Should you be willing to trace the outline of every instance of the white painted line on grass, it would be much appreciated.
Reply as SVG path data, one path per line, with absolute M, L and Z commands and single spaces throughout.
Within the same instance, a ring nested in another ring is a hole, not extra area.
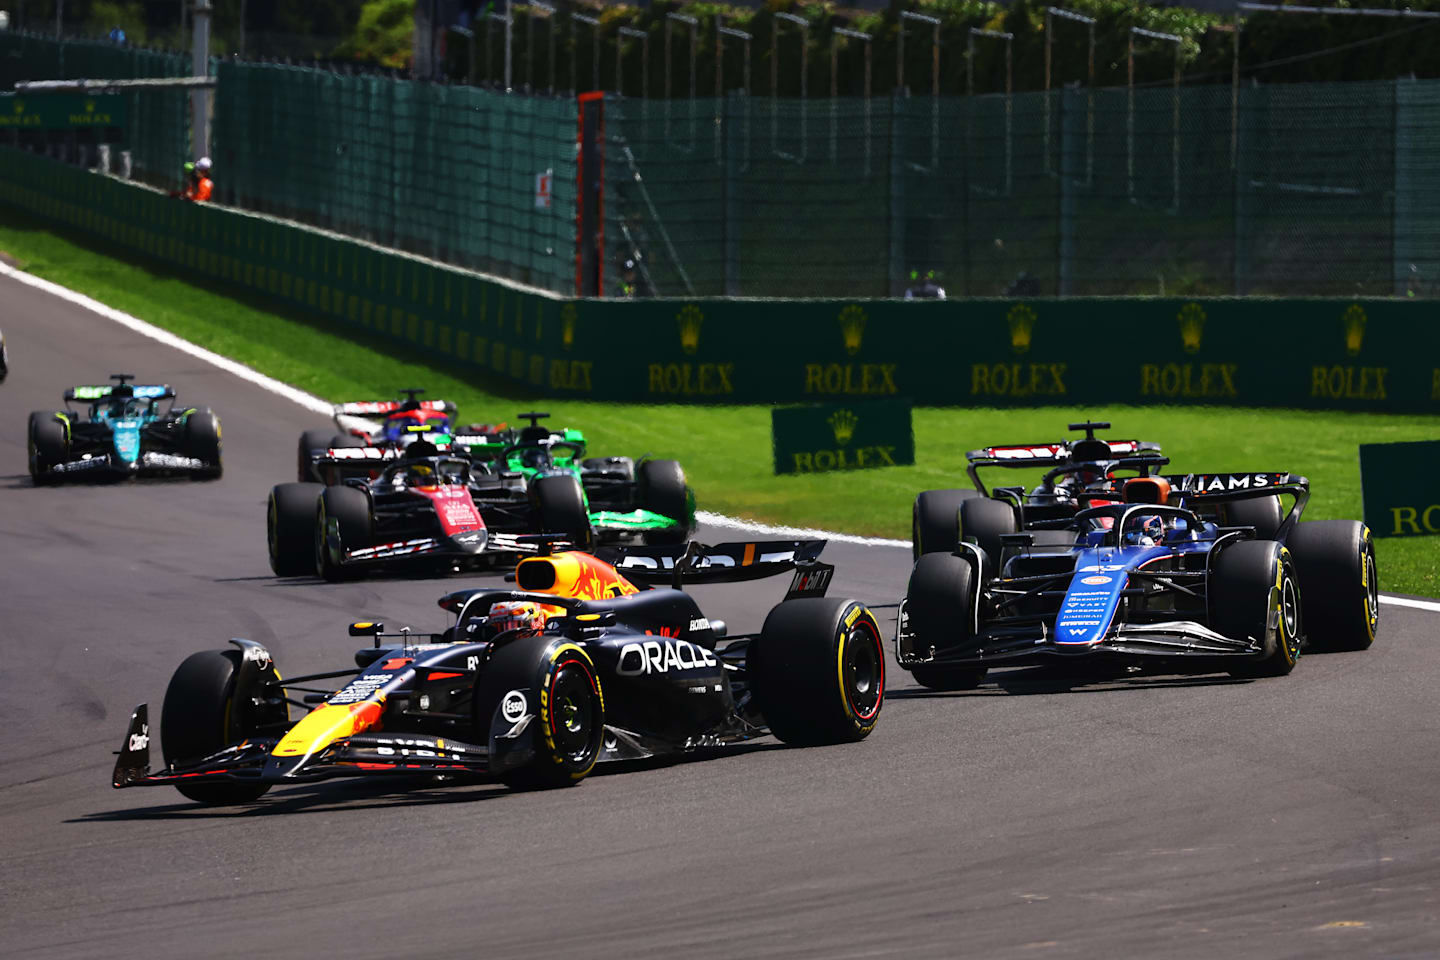
M 328 415 L 334 411 L 331 403 L 288 385 L 233 360 L 198 346 L 172 333 L 57 284 L 0 262 L 0 274 L 84 308 L 142 335 L 199 359 L 313 412 Z M 816 529 L 765 524 L 697 510 L 696 519 L 710 525 L 769 536 L 814 538 L 859 545 L 911 550 L 911 542 L 907 540 L 866 537 Z M 1380 600 L 1384 603 L 1440 613 L 1440 602 L 1418 600 L 1381 594 Z
M 1406 597 L 1401 597 L 1382 594 L 1378 597 L 1382 603 L 1425 610 L 1433 612 L 1440 612 L 1440 602 L 1413 599 Z
M 738 530 L 742 532 L 792 538 L 825 539 L 836 542 L 911 550 L 911 540 L 873 538 L 809 528 L 770 525 L 697 510 L 696 519 L 702 523 Z
M 58 297 L 113 321 L 138 333 L 201 360 L 314 412 L 329 415 L 333 413 L 333 404 L 269 377 L 233 360 L 198 346 L 176 335 L 72 290 L 1 263 L 0 274 Z

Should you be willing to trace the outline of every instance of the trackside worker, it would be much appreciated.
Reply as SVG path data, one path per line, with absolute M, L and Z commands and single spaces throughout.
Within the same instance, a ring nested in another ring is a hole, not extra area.
M 210 200 L 213 190 L 213 182 L 208 175 L 211 169 L 212 163 L 209 157 L 203 157 L 191 164 L 186 164 L 186 184 L 181 196 L 185 199 L 195 202 L 205 202 Z

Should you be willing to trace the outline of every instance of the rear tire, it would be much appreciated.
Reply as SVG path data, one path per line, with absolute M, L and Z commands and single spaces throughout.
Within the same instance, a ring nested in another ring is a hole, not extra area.
M 975 571 L 971 562 L 960 556 L 936 553 L 923 555 L 916 563 L 907 586 L 906 609 L 910 629 L 921 648 L 933 647 L 941 655 L 947 648 L 965 644 L 972 640 L 974 619 L 973 600 Z M 977 688 L 988 672 L 984 667 L 952 667 L 930 664 L 918 664 L 909 668 L 916 681 L 927 688 L 941 690 L 964 690 Z
M 328 428 L 314 428 L 303 432 L 298 445 L 297 468 L 297 482 L 313 482 L 317 479 L 310 466 L 314 451 L 323 449 L 329 444 L 333 431 Z
M 288 709 L 283 702 L 256 707 L 253 703 L 260 679 L 278 679 L 273 664 L 262 673 L 242 669 L 242 655 L 235 650 L 195 652 L 174 672 L 163 700 L 160 735 L 163 756 L 167 764 L 191 764 L 257 733 L 261 726 L 288 724 Z M 176 784 L 176 788 L 184 797 L 206 804 L 250 803 L 268 791 L 270 783 L 231 782 Z
M 344 566 L 340 560 L 344 551 L 372 545 L 373 539 L 373 527 L 370 501 L 365 493 L 353 487 L 335 485 L 325 487 L 320 495 L 314 537 L 316 569 L 327 581 L 334 582 L 358 576 L 357 568 Z M 333 549 L 329 541 L 328 529 L 332 521 L 338 524 L 339 543 Z
M 495 650 L 482 672 L 474 697 L 474 721 L 476 742 L 488 744 L 497 712 L 507 694 L 518 689 L 527 695 L 527 709 L 535 715 L 528 729 L 535 757 L 528 765 L 500 772 L 500 780 L 514 789 L 539 789 L 574 786 L 589 774 L 601 753 L 604 731 L 604 701 L 598 672 L 588 655 L 574 644 L 550 635 L 517 639 Z
M 314 575 L 316 571 L 315 532 L 318 522 L 318 500 L 325 486 L 315 483 L 286 483 L 277 485 L 272 489 L 267 506 L 267 542 L 271 569 L 276 575 L 285 577 Z
M 912 507 L 912 557 L 917 560 L 924 553 L 952 553 L 960 541 L 959 532 L 960 528 L 959 513 L 961 503 L 965 500 L 980 497 L 978 491 L 962 489 L 924 491 L 917 496 Z
M 1008 502 L 987 498 L 972 498 L 962 501 L 959 509 L 960 523 L 959 535 L 960 541 L 974 539 L 985 553 L 993 569 L 999 569 L 1002 555 L 1002 535 L 1018 533 L 1019 527 L 1015 509 Z
M 1304 632 L 1299 583 L 1290 553 L 1279 543 L 1272 541 L 1244 541 L 1221 549 L 1212 561 L 1207 591 L 1211 625 L 1217 632 L 1234 639 L 1254 638 L 1261 641 L 1263 653 L 1260 658 L 1237 663 L 1228 672 L 1239 677 L 1261 677 L 1282 676 L 1291 672 L 1300 655 Z M 1276 621 L 1273 628 L 1268 624 L 1272 618 Z
M 1378 587 L 1373 542 L 1368 528 L 1357 520 L 1327 520 L 1298 523 L 1285 543 L 1293 556 L 1302 591 L 1302 602 L 1311 648 L 1335 651 L 1354 651 L 1368 649 L 1375 639 L 1379 618 Z
M 747 657 L 747 670 L 761 714 L 775 736 L 786 743 L 809 745 L 860 741 L 872 731 L 883 705 L 885 658 L 878 625 L 867 607 L 854 600 L 827 598 L 801 598 L 781 603 L 769 612 L 759 637 L 751 641 Z
M 539 533 L 566 535 L 577 548 L 588 549 L 593 539 L 593 534 L 581 484 L 574 476 L 562 474 L 537 478 L 531 482 L 529 489 L 535 511 Z
M 1275 540 L 1285 516 L 1280 495 L 1263 497 L 1226 502 L 1219 505 L 1219 517 L 1221 525 L 1233 527 L 1249 526 L 1255 528 L 1257 540 Z
M 644 543 L 651 545 L 663 545 L 684 543 L 692 532 L 693 509 L 691 505 L 691 494 L 681 465 L 675 460 L 650 460 L 642 463 L 637 471 L 639 500 L 640 506 L 644 509 L 675 520 L 679 526 L 663 530 L 646 531 L 643 536 Z
M 633 460 L 628 457 L 603 457 L 583 459 L 581 463 L 582 470 L 589 472 L 601 472 L 613 474 L 629 483 L 633 483 L 635 479 L 635 466 Z
M 61 475 L 52 472 L 53 468 L 69 460 L 69 449 L 68 430 L 53 412 L 39 411 L 30 413 L 28 435 L 29 473 L 37 486 L 60 482 Z
M 208 410 L 202 410 L 191 414 L 186 418 L 183 445 L 187 456 L 200 460 L 206 464 L 206 469 L 193 475 L 197 478 L 219 478 L 223 472 L 223 464 L 221 446 L 221 425 L 218 417 Z

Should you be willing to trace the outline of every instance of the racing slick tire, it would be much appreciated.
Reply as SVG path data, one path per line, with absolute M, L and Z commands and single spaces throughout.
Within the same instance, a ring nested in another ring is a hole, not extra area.
M 1222 526 L 1234 527 L 1253 526 L 1258 540 L 1275 540 L 1286 513 L 1279 495 L 1232 501 L 1219 504 L 1219 519 Z
M 543 634 L 514 640 L 496 650 L 483 669 L 473 697 L 475 736 L 478 743 L 492 743 L 492 737 L 506 733 L 526 712 L 534 715 L 526 730 L 530 734 L 533 757 L 526 765 L 499 771 L 500 781 L 515 789 L 539 789 L 575 786 L 591 772 L 602 750 L 604 733 L 604 699 L 598 671 L 590 657 L 579 647 L 553 635 Z M 520 713 L 508 713 L 517 695 L 524 699 Z
M 199 410 L 186 417 L 182 445 L 186 455 L 201 461 L 207 466 L 191 475 L 196 479 L 211 479 L 221 477 L 223 470 L 220 418 L 208 410 Z
M 964 557 L 936 553 L 921 556 L 912 571 L 906 592 L 906 611 L 910 631 L 919 639 L 922 646 L 933 646 L 939 651 L 969 642 L 973 638 L 974 612 L 974 565 Z M 977 688 L 987 673 L 986 667 L 960 667 L 931 664 L 917 664 L 908 668 L 917 682 L 928 688 L 938 690 L 968 690 Z
M 759 710 L 774 736 L 789 744 L 810 745 L 860 741 L 873 730 L 884 702 L 885 656 L 875 616 L 861 603 L 847 599 L 811 597 L 784 601 L 769 612 L 759 637 L 749 643 L 746 666 Z
M 316 569 L 315 532 L 317 525 L 318 500 L 325 486 L 317 483 L 284 483 L 273 486 L 267 505 L 267 543 L 271 569 L 276 575 L 285 577 L 315 575 Z
M 586 550 L 592 542 L 593 533 L 580 480 L 572 475 L 561 474 L 540 477 L 531 482 L 529 489 L 540 533 L 566 535 L 574 545 Z
M 335 582 L 356 576 L 356 568 L 342 565 L 339 554 L 332 551 L 327 534 L 330 521 L 338 523 L 339 551 L 369 546 L 373 543 L 373 527 L 371 506 L 368 496 L 361 490 L 349 486 L 334 485 L 323 488 L 320 494 L 314 531 L 315 570 L 328 581 Z
M 1337 519 L 1299 523 L 1287 538 L 1286 545 L 1293 557 L 1299 579 L 1309 648 L 1333 651 L 1354 651 L 1368 649 L 1375 639 L 1379 616 L 1377 575 L 1373 542 L 1368 527 L 1357 521 Z
M 641 463 L 638 469 L 638 500 L 641 508 L 675 520 L 680 526 L 663 530 L 646 531 L 642 537 L 647 545 L 664 545 L 684 543 L 690 537 L 691 496 L 683 469 L 676 460 L 650 460 Z
M 69 460 L 69 447 L 68 432 L 64 424 L 57 418 L 55 413 L 47 411 L 31 412 L 29 419 L 28 437 L 29 471 L 35 485 L 44 485 L 59 482 L 61 475 L 53 472 L 53 468 Z
M 280 729 L 288 724 L 288 708 L 283 699 L 257 703 L 260 681 L 280 678 L 272 663 L 260 670 L 245 664 L 238 650 L 211 650 L 192 654 L 175 671 L 166 690 L 162 708 L 160 736 L 163 755 L 167 765 L 193 763 L 260 732 L 262 727 Z M 269 783 L 236 782 L 176 783 L 176 789 L 184 796 L 199 803 L 220 804 L 252 802 L 270 789 Z
M 1304 632 L 1299 578 L 1290 552 L 1278 542 L 1251 540 L 1224 547 L 1212 559 L 1207 592 L 1211 627 L 1220 633 L 1234 639 L 1256 638 L 1262 641 L 1263 654 L 1258 658 L 1238 662 L 1228 670 L 1234 676 L 1248 678 L 1282 676 L 1291 672 L 1300 655 Z
M 959 534 L 959 512 L 962 501 L 980 496 L 977 490 L 963 489 L 924 491 L 917 495 L 912 510 L 912 556 L 916 561 L 924 553 L 952 553 L 960 541 Z
M 1018 533 L 1019 527 L 1015 509 L 1009 503 L 999 500 L 978 497 L 962 500 L 959 509 L 960 524 L 958 541 L 974 539 L 986 555 L 992 567 L 998 571 L 1002 558 L 1002 535 Z

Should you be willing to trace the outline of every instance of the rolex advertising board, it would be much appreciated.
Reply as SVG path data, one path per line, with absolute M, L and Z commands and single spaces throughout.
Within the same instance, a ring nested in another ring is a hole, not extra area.
M 1359 449 L 1363 506 L 1365 522 L 1376 538 L 1433 535 L 1440 534 L 1440 440 L 1360 445 Z
M 1191 404 L 1440 413 L 1440 327 L 1429 299 L 1059 298 L 943 300 L 589 299 L 564 297 L 233 209 L 175 203 L 156 191 L 57 163 L 42 156 L 0 146 L 0 203 L 107 239 L 140 255 L 401 341 L 489 376 L 564 397 L 639 403 L 858 404 L 902 397 L 926 406 L 1007 407 L 1044 405 Z M 104 97 L 74 103 L 79 113 L 107 115 Z
M 793 407 L 777 407 L 772 410 L 772 439 L 776 474 L 825 472 L 879 467 L 915 463 L 910 401 L 902 399 L 891 399 L 832 404 L 815 404 Z

